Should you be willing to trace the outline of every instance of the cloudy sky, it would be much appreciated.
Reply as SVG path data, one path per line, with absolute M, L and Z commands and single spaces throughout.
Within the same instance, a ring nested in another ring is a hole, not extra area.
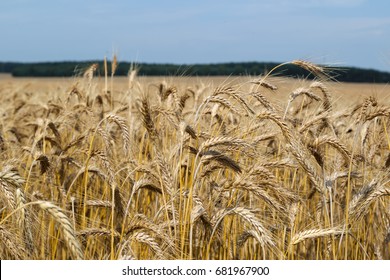
M 378 69 L 390 72 L 390 1 L 382 0 L 243 0 L 239 1 L 227 0 L 148 1 L 92 0 L 5 0 L 0 2 L 0 61 L 18 61 L 23 62 L 73 60 L 96 60 L 117 53 L 119 60 L 126 61 L 187 64 L 196 63 L 259 61 L 285 62 L 295 59 L 305 59 L 317 63 Z

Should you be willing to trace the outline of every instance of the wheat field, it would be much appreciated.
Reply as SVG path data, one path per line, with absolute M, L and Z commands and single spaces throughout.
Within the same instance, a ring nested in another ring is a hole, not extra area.
M 386 85 L 357 85 L 334 82 L 323 68 L 304 61 L 292 61 L 316 75 L 317 80 L 297 80 L 272 76 L 200 78 L 180 77 L 138 77 L 135 69 L 125 78 L 116 78 L 113 71 L 100 78 L 95 75 L 96 65 L 91 65 L 82 75 L 68 79 L 31 79 L 0 77 L 0 244 L 0 259 L 62 260 L 71 259 L 166 259 L 221 260 L 235 259 L 318 260 L 338 259 L 371 260 L 390 258 L 390 154 L 388 89 Z

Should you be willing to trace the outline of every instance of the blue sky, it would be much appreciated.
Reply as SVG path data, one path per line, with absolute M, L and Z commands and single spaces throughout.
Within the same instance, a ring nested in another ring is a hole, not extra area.
M 284 62 L 296 59 L 305 59 L 317 63 L 324 63 L 334 65 L 353 66 L 390 71 L 390 1 L 360 0 L 252 0 L 177 1 L 61 0 L 5 0 L 0 2 L 0 61 L 20 61 L 99 60 L 106 56 L 111 57 L 113 52 L 117 53 L 119 61 L 129 61 L 184 64 L 253 61 L 263 61 Z

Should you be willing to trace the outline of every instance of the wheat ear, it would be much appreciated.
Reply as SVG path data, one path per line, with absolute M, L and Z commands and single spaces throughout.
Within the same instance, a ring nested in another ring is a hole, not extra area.
M 80 260 L 84 259 L 83 250 L 82 252 L 81 246 L 79 242 L 76 238 L 74 229 L 70 219 L 66 216 L 61 208 L 48 201 L 38 201 L 33 204 L 36 204 L 43 210 L 50 214 L 57 222 L 61 226 L 63 233 L 65 241 L 72 254 L 75 258 Z

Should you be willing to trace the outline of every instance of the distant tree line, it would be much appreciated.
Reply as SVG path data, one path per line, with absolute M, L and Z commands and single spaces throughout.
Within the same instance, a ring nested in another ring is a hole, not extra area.
M 163 64 L 140 63 L 136 65 L 139 75 L 144 76 L 223 76 L 227 75 L 238 76 L 252 75 L 250 76 L 264 75 L 280 63 L 270 62 L 244 62 L 240 63 L 197 64 L 189 65 Z M 64 77 L 82 75 L 87 68 L 94 63 L 98 63 L 97 75 L 104 76 L 104 65 L 103 61 L 85 61 L 81 62 L 71 61 L 66 62 L 21 63 L 6 62 L 0 63 L 0 73 L 9 73 L 16 77 L 24 77 L 28 76 L 37 77 Z M 348 82 L 377 83 L 390 83 L 390 73 L 369 69 L 365 69 L 346 67 L 341 68 L 332 68 L 329 75 L 339 81 Z M 284 65 L 271 74 L 274 76 L 280 76 L 311 79 L 315 77 L 306 70 L 294 65 Z M 114 74 L 117 76 L 127 75 L 132 64 L 127 62 L 120 62 Z M 108 62 L 108 74 L 112 73 Z

